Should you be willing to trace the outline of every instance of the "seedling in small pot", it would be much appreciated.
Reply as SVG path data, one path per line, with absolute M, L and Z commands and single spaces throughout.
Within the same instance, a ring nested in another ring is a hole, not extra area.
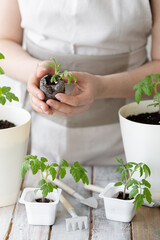
M 124 200 L 128 198 L 129 199 L 135 198 L 134 202 L 132 203 L 136 203 L 136 210 L 141 207 L 144 203 L 144 199 L 146 199 L 149 204 L 153 201 L 152 200 L 151 193 L 149 189 L 151 186 L 151 185 L 146 179 L 147 177 L 151 175 L 151 173 L 150 169 L 146 164 L 142 163 L 129 162 L 126 164 L 123 163 L 125 162 L 121 159 L 115 158 L 115 160 L 121 165 L 116 168 L 115 172 L 121 172 L 121 181 L 117 182 L 114 186 L 119 186 L 124 185 L 124 189 L 123 193 L 119 193 L 118 199 L 119 198 L 124 199 Z M 134 178 L 134 174 L 138 172 L 139 174 L 140 180 L 138 180 Z M 126 189 L 127 191 L 130 187 L 132 189 L 128 195 L 127 196 Z
M 57 64 L 56 60 L 53 58 L 50 59 L 53 61 L 53 64 L 47 64 L 47 66 L 53 67 L 55 71 L 56 72 L 52 75 L 53 74 L 45 75 L 42 79 L 41 77 L 40 84 L 40 89 L 45 95 L 45 99 L 43 100 L 47 101 L 49 99 L 57 100 L 58 101 L 55 96 L 58 93 L 65 93 L 65 87 L 64 78 L 66 77 L 68 81 L 67 80 L 67 84 L 69 84 L 71 83 L 71 79 L 72 77 L 75 83 L 77 81 L 76 77 L 72 74 L 70 74 L 68 70 L 66 70 L 63 72 L 60 71 L 61 64 Z
M 3 86 L 4 87 L 0 87 L 0 103 L 1 105 L 5 105 L 7 99 L 10 102 L 12 102 L 12 100 L 16 101 L 20 101 L 19 100 L 17 96 L 16 97 L 14 93 L 10 92 L 11 91 L 11 87 Z M 13 127 L 16 125 L 12 123 L 7 121 L 8 120 L 0 120 L 0 129 L 3 129 Z M 1 75 L 5 74 L 4 70 L 0 67 L 0 75 Z M 0 59 L 5 59 L 4 55 L 1 52 L 0 55 Z
M 51 182 L 47 180 L 50 175 L 52 177 L 52 181 L 54 181 L 58 173 L 61 179 L 65 178 L 66 173 L 66 169 L 69 169 L 72 176 L 75 181 L 75 182 L 79 182 L 81 179 L 84 184 L 88 184 L 89 182 L 87 174 L 87 170 L 84 169 L 79 162 L 74 162 L 74 164 L 70 165 L 66 160 L 62 160 L 60 165 L 56 163 L 53 163 L 49 164 L 47 159 L 43 157 L 42 156 L 39 160 L 36 156 L 31 155 L 27 155 L 25 158 L 25 162 L 23 162 L 21 170 L 21 175 L 23 179 L 30 166 L 33 175 L 37 174 L 39 170 L 40 172 L 41 170 L 41 179 L 38 183 L 39 189 L 36 189 L 35 192 L 36 194 L 39 190 L 42 191 L 42 199 L 39 199 L 38 202 L 49 202 L 48 198 L 47 200 L 46 198 L 49 193 L 53 192 L 53 188 L 58 188 Z

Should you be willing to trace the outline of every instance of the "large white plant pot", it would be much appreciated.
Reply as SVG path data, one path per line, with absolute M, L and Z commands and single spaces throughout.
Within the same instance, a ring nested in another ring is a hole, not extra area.
M 30 127 L 30 123 L 31 117 L 29 113 L 25 110 L 17 107 L 9 106 L 0 106 L 0 120 L 7 120 L 15 124 L 16 127 L 5 129 L 0 130 L 0 207 L 1 207 L 13 204 L 17 201 L 17 199 L 21 183 L 21 175 L 20 177 L 21 169 L 21 165 L 24 160 L 24 156 L 26 155 L 28 143 Z
M 100 194 L 99 197 L 103 198 L 104 199 L 104 203 L 106 218 L 110 220 L 125 222 L 130 222 L 135 215 L 135 206 L 134 199 L 130 200 L 125 200 L 117 199 L 116 197 L 121 190 L 123 193 L 124 187 L 125 186 L 120 186 L 116 187 L 115 188 L 114 183 L 109 183 L 105 188 Z M 126 191 L 126 193 L 129 193 L 129 191 Z
M 151 175 L 148 179 L 151 184 L 151 189 L 152 197 L 153 201 L 160 201 L 160 125 L 154 125 L 138 123 L 131 121 L 126 119 L 127 116 L 132 115 L 136 115 L 140 113 L 153 112 L 158 111 L 158 108 L 152 107 L 148 107 L 147 105 L 152 103 L 152 100 L 141 101 L 140 104 L 135 103 L 137 102 L 128 104 L 120 108 L 119 112 L 120 124 L 123 142 L 124 148 L 125 153 L 127 162 L 130 161 L 137 162 L 137 163 L 141 162 L 145 163 L 150 167 L 151 171 Z
M 60 195 L 62 190 L 58 188 L 59 189 L 54 189 L 53 192 L 48 194 L 47 198 L 50 199 L 54 200 L 54 202 L 46 203 L 40 203 L 35 201 L 35 199 L 42 198 L 42 193 L 43 192 L 39 191 L 35 194 L 34 192 L 35 188 L 25 188 L 19 201 L 20 203 L 25 204 L 28 222 L 29 224 L 34 225 L 53 225 L 55 221 L 56 216 L 57 204 L 59 203 Z

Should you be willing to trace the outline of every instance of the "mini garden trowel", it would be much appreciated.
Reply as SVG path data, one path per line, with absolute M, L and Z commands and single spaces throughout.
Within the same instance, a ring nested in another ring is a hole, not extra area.
M 66 184 L 62 182 L 58 179 L 56 179 L 52 182 L 54 182 L 54 184 L 61 188 L 72 196 L 74 197 L 83 204 L 87 205 L 88 206 L 93 208 L 97 208 L 98 204 L 96 199 L 93 197 L 85 198 L 78 193 L 73 189 Z

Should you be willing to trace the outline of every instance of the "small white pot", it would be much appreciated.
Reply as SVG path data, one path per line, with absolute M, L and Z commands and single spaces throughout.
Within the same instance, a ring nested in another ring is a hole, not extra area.
M 15 124 L 17 126 L 12 128 L 4 129 L 0 129 L 0 207 L 9 206 L 7 205 L 15 204 L 17 200 L 20 188 L 21 182 L 21 178 L 20 174 L 21 170 L 21 165 L 24 160 L 24 156 L 26 155 L 28 143 L 30 128 L 30 124 L 31 116 L 29 112 L 21 108 L 12 106 L 0 106 L 0 120 L 7 120 Z
M 34 225 L 53 225 L 55 221 L 56 216 L 57 204 L 59 203 L 60 195 L 62 190 L 58 188 L 59 189 L 54 189 L 53 192 L 48 194 L 47 198 L 53 200 L 54 200 L 54 202 L 46 203 L 39 203 L 34 200 L 42 197 L 42 195 L 41 191 L 38 191 L 35 195 L 34 190 L 37 188 L 25 188 L 19 201 L 20 203 L 25 204 L 28 221 L 29 224 Z
M 140 101 L 140 104 L 137 104 L 136 102 L 128 104 L 120 108 L 119 112 L 120 124 L 123 142 L 124 148 L 125 153 L 127 162 L 131 161 L 132 162 L 137 162 L 137 163 L 141 162 L 145 163 L 150 167 L 151 171 L 151 176 L 147 179 L 151 184 L 151 190 L 153 202 L 156 201 L 160 201 L 160 189 L 159 185 L 160 179 L 160 125 L 155 125 L 138 123 L 130 120 L 126 119 L 127 116 L 132 115 L 136 115 L 141 113 L 152 112 L 158 111 L 158 106 L 157 108 L 153 107 L 148 107 L 148 105 L 154 102 L 150 100 Z
M 124 186 L 119 186 L 115 187 L 114 184 L 115 183 L 109 183 L 105 188 L 100 194 L 99 197 L 103 198 L 104 200 L 104 204 L 106 216 L 107 219 L 116 221 L 125 222 L 130 222 L 135 215 L 135 210 L 136 204 L 134 203 L 134 199 L 130 200 L 124 200 L 118 199 L 115 197 L 113 196 L 117 196 L 119 192 L 124 190 Z M 128 191 L 125 192 L 129 193 Z

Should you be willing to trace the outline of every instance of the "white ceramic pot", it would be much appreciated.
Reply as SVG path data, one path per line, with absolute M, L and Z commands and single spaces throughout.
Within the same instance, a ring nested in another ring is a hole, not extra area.
M 125 153 L 127 162 L 131 161 L 139 163 L 140 162 L 146 163 L 150 167 L 151 171 L 151 176 L 147 179 L 151 184 L 151 189 L 152 197 L 153 201 L 160 201 L 160 189 L 159 185 L 160 181 L 160 125 L 154 125 L 138 123 L 126 119 L 127 116 L 132 115 L 136 115 L 140 113 L 153 112 L 158 111 L 158 108 L 152 107 L 148 107 L 147 105 L 152 103 L 152 100 L 141 101 L 140 104 L 135 103 L 137 102 L 128 104 L 120 108 L 119 112 L 120 124 L 123 142 L 124 148 Z
M 120 186 L 116 187 L 115 188 L 114 183 L 109 183 L 105 188 L 100 194 L 99 197 L 103 198 L 104 199 L 104 203 L 106 218 L 110 220 L 118 221 L 123 222 L 130 222 L 133 218 L 135 215 L 135 209 L 136 205 L 132 202 L 134 202 L 134 199 L 130 200 L 122 200 L 115 197 L 116 196 L 119 194 L 117 193 L 124 190 L 124 186 Z M 125 191 L 128 193 L 129 193 L 129 191 Z
M 39 203 L 34 200 L 42 197 L 42 195 L 41 191 L 38 191 L 35 195 L 34 190 L 37 188 L 25 188 L 19 201 L 20 203 L 25 204 L 28 221 L 29 224 L 34 225 L 53 225 L 55 221 L 56 216 L 57 204 L 59 203 L 60 195 L 62 190 L 58 188 L 59 189 L 54 189 L 53 192 L 48 194 L 47 198 L 50 199 L 54 200 L 54 202 L 46 203 Z
M 7 120 L 15 124 L 16 127 L 5 129 L 0 129 L 0 207 L 10 205 L 16 203 L 21 183 L 21 175 L 20 177 L 21 169 L 21 165 L 24 160 L 24 156 L 26 155 L 28 143 L 30 129 L 30 125 L 31 115 L 25 110 L 21 108 L 10 106 L 0 106 L 0 120 Z

